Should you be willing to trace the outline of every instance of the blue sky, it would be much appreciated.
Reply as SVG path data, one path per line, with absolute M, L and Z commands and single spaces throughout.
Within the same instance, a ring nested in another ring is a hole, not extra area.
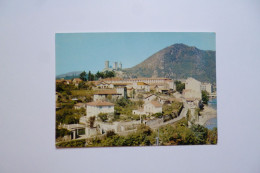
M 91 71 L 95 73 L 98 71 L 102 71 L 104 67 L 104 61 L 109 60 L 111 66 L 113 62 L 122 62 L 124 68 L 128 68 L 138 64 L 153 54 L 162 49 L 176 43 L 182 43 L 187 45 L 196 47 L 203 50 L 215 50 L 216 46 L 215 33 L 203 32 L 205 33 L 193 32 L 172 32 L 150 33 L 145 33 L 57 33 L 55 38 L 56 52 L 56 75 L 74 71 Z

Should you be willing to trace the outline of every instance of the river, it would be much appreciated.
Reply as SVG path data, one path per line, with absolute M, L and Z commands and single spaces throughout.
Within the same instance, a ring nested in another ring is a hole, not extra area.
M 217 117 L 210 119 L 205 123 L 205 126 L 209 129 L 214 129 L 212 128 L 217 127 Z M 208 106 L 216 110 L 217 110 L 217 98 L 212 98 L 214 99 L 210 99 L 208 103 Z

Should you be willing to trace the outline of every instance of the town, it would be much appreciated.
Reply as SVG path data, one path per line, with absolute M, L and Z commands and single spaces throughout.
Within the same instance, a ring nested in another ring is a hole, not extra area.
M 110 62 L 106 61 L 104 70 L 94 75 L 89 72 L 88 78 L 86 72 L 82 72 L 79 78 L 74 78 L 70 80 L 60 79 L 56 79 L 56 146 L 61 147 L 116 146 L 112 143 L 107 144 L 101 143 L 107 138 L 115 136 L 126 138 L 140 131 L 144 132 L 148 131 L 153 134 L 143 141 L 133 144 L 131 141 L 130 144 L 123 143 L 117 145 L 176 145 L 180 144 L 177 139 L 161 139 L 166 137 L 164 131 L 179 126 L 186 126 L 184 130 L 204 127 L 205 133 L 205 124 L 208 120 L 217 116 L 216 112 L 217 111 L 207 106 L 209 99 L 216 98 L 216 88 L 210 83 L 203 83 L 191 77 L 184 79 L 175 80 L 167 78 L 123 78 L 115 76 L 122 68 L 122 64 L 118 67 L 115 61 L 113 68 L 108 67 Z M 216 132 L 207 131 L 206 138 L 203 143 L 194 143 L 195 144 L 212 143 L 216 143 Z M 198 140 L 195 136 L 203 132 L 197 131 L 194 135 L 194 140 Z M 186 144 L 194 144 L 192 142 Z

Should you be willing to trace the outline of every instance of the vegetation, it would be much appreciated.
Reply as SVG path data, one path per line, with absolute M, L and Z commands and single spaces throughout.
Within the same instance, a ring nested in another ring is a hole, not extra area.
M 91 128 L 95 127 L 94 126 L 95 121 L 96 117 L 95 116 L 90 116 L 92 117 L 89 117 L 88 121 L 90 129 Z
M 108 114 L 106 113 L 99 113 L 98 116 L 102 122 L 106 122 L 108 119 Z
M 56 128 L 56 139 L 60 137 L 63 137 L 67 135 L 70 135 L 72 133 L 68 130 L 63 128 L 60 129 Z
M 61 142 L 56 144 L 57 147 L 85 147 L 86 141 L 85 139 L 81 139 L 79 140 L 74 140 L 67 142 Z
M 115 77 L 115 72 L 114 71 L 110 71 L 100 72 L 98 71 L 95 76 L 96 79 L 101 79 L 99 78 L 103 79 L 106 78 L 110 78 Z
M 176 89 L 178 92 L 182 93 L 182 92 L 185 88 L 185 84 L 180 81 L 175 81 Z
M 79 123 L 79 120 L 81 116 L 85 116 L 86 114 L 86 113 L 85 109 L 74 109 L 69 107 L 71 106 L 64 106 L 66 107 L 62 108 L 61 109 L 56 111 L 56 123 L 61 124 L 59 123 L 64 124 L 75 124 Z
M 160 128 L 160 137 L 163 146 L 164 145 L 188 145 L 207 144 L 216 144 L 217 142 L 217 136 L 216 129 L 212 130 L 210 130 L 200 125 L 194 125 L 193 124 L 191 128 L 188 128 L 187 121 L 188 120 L 183 119 L 177 123 L 173 126 L 169 125 L 167 125 L 162 128 Z
M 83 146 L 92 147 L 115 146 L 150 146 L 155 145 L 157 134 L 158 136 L 157 130 L 153 131 L 150 127 L 142 124 L 137 128 L 137 131 L 129 134 L 126 136 L 121 136 L 117 134 L 113 131 L 107 131 L 106 135 L 104 136 L 97 137 L 93 139 L 92 138 L 81 140 L 75 140 L 68 142 L 62 142 L 57 144 L 57 147 L 85 147 Z M 194 125 L 190 128 L 188 128 L 188 124 L 185 118 L 178 122 L 173 125 L 168 125 L 164 126 L 159 129 L 159 137 L 160 145 L 187 145 L 210 144 L 217 144 L 217 129 L 210 130 L 202 126 L 198 125 Z
M 84 70 L 81 74 L 80 72 L 80 78 L 82 81 L 86 81 L 87 79 L 87 75 L 85 71 Z
M 180 113 L 183 107 L 183 103 L 182 102 L 178 102 L 176 101 L 174 102 L 170 105 L 164 105 L 163 108 L 163 114 L 164 116 L 168 115 L 172 117 L 170 118 L 174 118 L 177 117 Z
M 202 100 L 203 104 L 208 104 L 209 99 L 209 95 L 207 91 L 202 91 Z

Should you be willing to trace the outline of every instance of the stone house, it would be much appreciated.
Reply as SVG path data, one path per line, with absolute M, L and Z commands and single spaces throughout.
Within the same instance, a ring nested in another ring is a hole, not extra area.
M 111 99 L 118 99 L 122 97 L 121 93 L 118 93 L 117 90 L 113 89 L 109 89 L 111 90 L 100 90 L 96 91 L 96 94 L 95 92 L 93 100 L 96 101 L 107 101 Z
M 87 107 L 86 114 L 87 112 L 87 117 L 94 116 L 96 116 L 96 118 L 99 113 L 114 113 L 114 104 L 109 102 L 101 101 L 93 101 L 95 102 L 91 102 L 87 103 Z

